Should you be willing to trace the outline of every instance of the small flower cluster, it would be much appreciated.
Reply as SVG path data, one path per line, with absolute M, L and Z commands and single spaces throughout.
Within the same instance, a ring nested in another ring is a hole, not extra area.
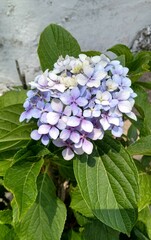
M 37 119 L 37 129 L 31 132 L 31 138 L 35 140 L 41 139 L 41 141 L 45 146 L 52 140 L 53 144 L 59 147 L 64 147 L 62 154 L 65 160 L 69 160 L 73 158 L 75 154 L 92 153 L 93 147 L 92 140 L 102 139 L 106 130 L 110 130 L 113 136 L 120 137 L 123 132 L 123 114 L 125 114 L 132 119 L 136 119 L 135 115 L 132 111 L 132 109 L 136 95 L 131 88 L 131 81 L 127 76 L 128 68 L 122 66 L 118 60 L 111 60 L 104 55 L 89 57 L 84 54 L 80 54 L 78 58 L 71 57 L 67 55 L 65 58 L 61 57 L 56 62 L 52 71 L 47 70 L 42 74 L 36 77 L 35 81 L 30 83 L 32 90 L 28 91 L 27 95 L 28 97 L 24 104 L 25 111 L 20 115 L 20 121 L 29 120 L 33 118 Z

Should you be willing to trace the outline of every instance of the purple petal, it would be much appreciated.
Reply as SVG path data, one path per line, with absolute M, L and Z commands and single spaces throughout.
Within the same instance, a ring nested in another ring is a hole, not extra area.
M 40 134 L 48 134 L 50 130 L 51 126 L 47 124 L 43 124 L 39 127 L 38 132 Z
M 71 105 L 72 111 L 74 116 L 78 114 L 80 108 L 74 103 Z
M 71 91 L 71 93 L 70 93 L 73 98 L 76 99 L 80 96 L 80 92 L 78 87 L 74 87 Z
M 88 104 L 88 100 L 82 97 L 79 97 L 76 101 L 76 103 L 80 106 L 86 106 Z
M 31 113 L 34 118 L 38 119 L 41 115 L 41 110 L 37 109 L 31 109 Z
M 58 129 L 62 130 L 66 128 L 66 124 L 65 121 L 64 121 L 61 119 L 59 119 L 59 120 L 56 126 L 57 126 Z M 65 116 L 64 117 L 65 119 Z M 62 116 L 62 118 L 63 118 L 63 117 Z
M 93 144 L 89 141 L 86 139 L 84 139 L 82 146 L 83 151 L 88 154 L 91 154 L 93 150 Z
M 71 131 L 67 129 L 66 129 L 62 130 L 62 131 L 60 135 L 60 138 L 65 141 L 70 137 L 70 135 Z
M 73 148 L 75 153 L 78 155 L 82 155 L 84 152 L 81 146 L 81 148 L 74 148 L 76 147 Z
M 120 127 L 114 126 L 111 132 L 112 132 L 112 134 L 116 137 L 121 137 L 122 133 L 123 133 L 123 129 Z
M 74 116 L 70 116 L 72 117 L 69 117 L 67 121 L 67 125 L 73 127 L 79 126 L 81 120 L 80 119 L 80 118 Z
M 20 116 L 19 121 L 21 122 L 25 120 L 26 118 L 26 112 L 23 112 Z
M 34 95 L 38 92 L 36 90 L 36 92 L 32 90 L 29 90 L 27 93 L 28 98 L 32 98 L 34 96 L 36 96 Z
M 47 122 L 52 125 L 53 125 L 57 124 L 60 117 L 60 114 L 58 113 L 53 112 L 49 112 L 47 115 Z
M 127 100 L 130 96 L 131 92 L 128 90 L 122 90 L 124 91 L 120 91 L 117 95 L 118 95 L 118 99 L 121 100 Z
M 68 147 L 62 151 L 62 155 L 65 160 L 71 160 L 74 156 L 74 152 Z
M 131 80 L 129 78 L 125 77 L 123 78 L 122 79 L 122 84 L 123 86 L 130 87 L 131 85 Z
M 61 139 L 55 139 L 57 140 L 53 140 L 53 144 L 58 147 L 62 147 L 66 145 L 64 141 Z
M 33 130 L 30 135 L 32 139 L 37 140 L 39 140 L 41 138 L 41 134 L 38 133 L 38 130 Z
M 45 136 L 42 136 L 41 141 L 44 145 L 48 145 L 50 139 L 49 138 L 47 135 L 43 135 Z
M 43 109 L 45 105 L 44 101 L 38 101 L 37 106 L 37 108 L 42 109 Z
M 83 143 L 83 142 L 82 138 L 78 143 L 74 144 L 74 146 L 77 150 L 77 148 L 81 148 Z
M 59 135 L 59 131 L 56 127 L 52 127 L 49 132 L 50 137 L 55 140 L 56 139 L 57 139 Z
M 43 113 L 42 114 L 40 118 L 40 122 L 43 123 L 47 123 L 47 113 L 45 112 Z
M 82 120 L 81 125 L 81 127 L 84 131 L 89 133 L 92 132 L 93 128 L 93 125 L 90 121 L 86 120 Z
M 67 116 L 71 116 L 71 107 L 70 106 L 66 106 L 63 112 L 63 114 Z
M 23 106 L 26 110 L 30 105 L 30 102 L 27 100 L 26 100 L 23 105 Z
M 66 105 L 69 105 L 71 103 L 71 99 L 70 90 L 67 90 L 65 93 L 60 96 L 60 100 Z

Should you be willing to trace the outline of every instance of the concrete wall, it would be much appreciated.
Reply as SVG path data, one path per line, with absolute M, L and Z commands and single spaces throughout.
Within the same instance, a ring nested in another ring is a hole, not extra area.
M 151 23 L 151 0 L 71 0 L 0 0 L 0 83 L 8 83 L 15 82 L 15 84 L 19 84 L 19 78 L 16 70 L 15 59 L 17 59 L 20 65 L 21 70 L 25 72 L 27 81 L 31 81 L 35 77 L 39 70 L 39 63 L 36 51 L 40 33 L 49 23 L 57 23 L 61 25 L 71 32 L 74 37 L 78 40 L 83 50 L 90 50 L 90 49 L 103 51 L 117 43 L 122 43 L 130 46 L 131 43 L 137 32 Z

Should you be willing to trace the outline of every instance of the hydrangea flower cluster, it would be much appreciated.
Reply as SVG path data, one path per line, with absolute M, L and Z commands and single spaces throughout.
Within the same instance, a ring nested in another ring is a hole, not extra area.
M 110 130 L 113 136 L 120 137 L 123 132 L 123 114 L 126 114 L 130 118 L 136 120 L 136 116 L 132 111 L 132 109 L 136 95 L 131 88 L 131 81 L 127 76 L 128 72 L 128 68 L 122 66 L 118 60 L 111 60 L 104 55 L 89 57 L 84 54 L 80 54 L 78 58 L 71 57 L 67 55 L 65 58 L 61 57 L 56 62 L 52 71 L 47 70 L 42 74 L 36 77 L 35 81 L 31 82 L 31 90 L 28 91 L 26 100 L 24 104 L 25 111 L 21 114 L 20 119 L 21 122 L 25 120 L 28 121 L 34 117 L 37 121 L 37 128 L 31 132 L 31 138 L 35 140 L 40 140 L 44 145 L 48 145 L 51 140 L 56 147 L 63 147 L 62 155 L 64 159 L 69 160 L 73 158 L 75 154 L 91 154 L 93 150 L 92 140 L 102 139 L 105 131 Z

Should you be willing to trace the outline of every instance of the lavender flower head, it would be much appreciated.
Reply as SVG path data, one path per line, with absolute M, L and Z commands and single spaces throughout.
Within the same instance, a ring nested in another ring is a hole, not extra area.
M 131 88 L 131 81 L 127 76 L 128 68 L 122 66 L 118 60 L 111 60 L 102 54 L 99 56 L 89 57 L 84 54 L 80 54 L 78 58 L 71 57 L 67 55 L 65 58 L 61 57 L 56 62 L 52 71 L 47 70 L 42 74 L 36 77 L 35 81 L 30 83 L 31 89 L 27 94 L 27 98 L 24 104 L 25 111 L 21 114 L 20 119 L 21 122 L 25 120 L 28 121 L 33 118 L 37 120 L 37 128 L 31 132 L 31 138 L 35 140 L 40 140 L 44 145 L 48 145 L 51 141 L 56 147 L 63 147 L 62 155 L 65 160 L 69 160 L 73 158 L 75 154 L 79 155 L 84 153 L 91 154 L 93 150 L 92 140 L 102 139 L 106 130 L 111 131 L 112 135 L 119 138 L 123 132 L 123 114 L 126 114 L 130 118 L 136 120 L 136 116 L 132 111 L 136 95 Z

